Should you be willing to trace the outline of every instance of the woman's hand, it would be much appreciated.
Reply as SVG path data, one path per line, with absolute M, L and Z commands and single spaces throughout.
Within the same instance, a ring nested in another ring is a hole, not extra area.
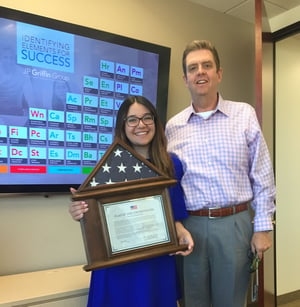
M 69 208 L 69 212 L 74 220 L 79 221 L 82 217 L 83 219 L 84 213 L 86 213 L 88 210 L 88 204 L 84 201 L 74 201 L 70 203 Z M 73 195 L 76 191 L 76 189 L 72 188 L 70 190 Z
M 176 255 L 179 255 L 186 256 L 192 253 L 194 245 L 194 242 L 192 237 L 189 231 L 185 228 L 181 222 L 177 221 L 176 220 L 175 224 L 177 235 L 178 240 L 180 245 L 186 244 L 188 245 L 187 250 L 183 251 L 180 251 L 176 252 Z

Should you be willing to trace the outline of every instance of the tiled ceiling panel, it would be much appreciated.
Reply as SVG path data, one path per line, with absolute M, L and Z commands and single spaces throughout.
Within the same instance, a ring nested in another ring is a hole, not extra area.
M 236 17 L 248 22 L 253 23 L 255 19 L 255 15 L 254 0 L 207 0 L 186 0 L 200 5 L 217 11 L 226 14 Z M 264 16 L 267 20 L 267 24 L 270 19 L 275 19 L 285 14 L 286 25 L 296 22 L 293 20 L 289 20 L 289 15 L 288 13 L 292 13 L 293 10 L 300 10 L 300 0 L 264 0 L 264 11 L 266 16 Z M 300 20 L 300 15 L 298 21 Z M 292 16 L 294 14 L 290 14 Z

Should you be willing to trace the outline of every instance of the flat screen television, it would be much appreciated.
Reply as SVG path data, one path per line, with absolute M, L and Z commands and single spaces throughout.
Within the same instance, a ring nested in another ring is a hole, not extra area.
M 113 141 L 116 114 L 123 100 L 129 95 L 143 95 L 155 104 L 162 121 L 165 122 L 166 116 L 170 59 L 170 48 L 151 43 L 90 28 L 6 8 L 0 6 L 0 193 L 69 192 L 70 187 L 78 187 L 84 180 Z

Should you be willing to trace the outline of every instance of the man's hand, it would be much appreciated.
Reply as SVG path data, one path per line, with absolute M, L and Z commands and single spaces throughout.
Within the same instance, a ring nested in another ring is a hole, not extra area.
M 255 232 L 252 237 L 251 244 L 251 249 L 254 254 L 256 252 L 259 258 L 262 259 L 263 255 L 263 253 L 269 249 L 272 245 L 272 240 L 269 231 L 262 231 L 260 232 Z

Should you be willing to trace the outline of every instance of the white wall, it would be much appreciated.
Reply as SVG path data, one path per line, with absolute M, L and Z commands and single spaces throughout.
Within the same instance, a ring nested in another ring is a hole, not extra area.
M 254 105 L 254 26 L 238 19 L 204 8 L 185 0 L 125 0 L 112 0 L 108 1 L 98 0 L 87 0 L 83 1 L 65 0 L 42 1 L 38 0 L 1 0 L 1 5 L 12 8 L 81 25 L 132 37 L 138 39 L 171 47 L 171 61 L 168 108 L 168 117 L 175 114 L 189 104 L 189 95 L 182 81 L 181 60 L 182 52 L 186 44 L 193 39 L 208 39 L 214 42 L 219 51 L 224 72 L 224 76 L 221 88 L 223 96 L 231 99 L 246 101 Z M 49 199 L 40 195 L 18 196 L 0 197 L 0 242 L 1 246 L 0 259 L 0 275 L 19 273 L 86 263 L 79 223 L 73 222 L 67 212 L 69 200 L 69 195 L 50 195 Z
M 299 207 L 300 199 L 299 191 L 300 173 L 300 166 L 299 159 L 300 155 L 299 126 L 300 99 L 299 86 L 300 64 L 299 49 L 300 51 L 300 40 L 291 37 L 276 43 L 276 108 L 276 146 L 275 150 L 276 156 L 277 205 L 276 223 L 277 263 L 277 285 L 278 295 L 295 291 L 300 289 L 300 269 L 299 254 L 300 250 L 299 241 L 299 232 L 300 211 Z
M 1 247 L 0 258 L 0 275 L 13 274 L 41 270 L 58 267 L 68 266 L 85 263 L 85 253 L 81 236 L 80 224 L 72 220 L 68 212 L 69 195 L 51 195 L 47 198 L 40 194 L 24 196 L 24 195 L 4 197 L 0 197 L 0 243 Z
M 273 116 L 274 112 L 273 77 L 274 72 L 273 57 L 273 43 L 263 43 L 263 58 L 262 81 L 262 93 L 263 91 L 262 99 L 263 103 L 262 104 L 262 127 L 267 143 L 271 156 L 272 160 L 274 159 L 273 155 L 274 147 L 274 133 Z M 274 272 L 275 254 L 274 240 L 275 232 L 272 232 L 273 246 L 269 251 L 264 254 L 264 283 L 265 289 L 268 293 L 275 294 L 275 285 L 274 281 L 276 277 Z

